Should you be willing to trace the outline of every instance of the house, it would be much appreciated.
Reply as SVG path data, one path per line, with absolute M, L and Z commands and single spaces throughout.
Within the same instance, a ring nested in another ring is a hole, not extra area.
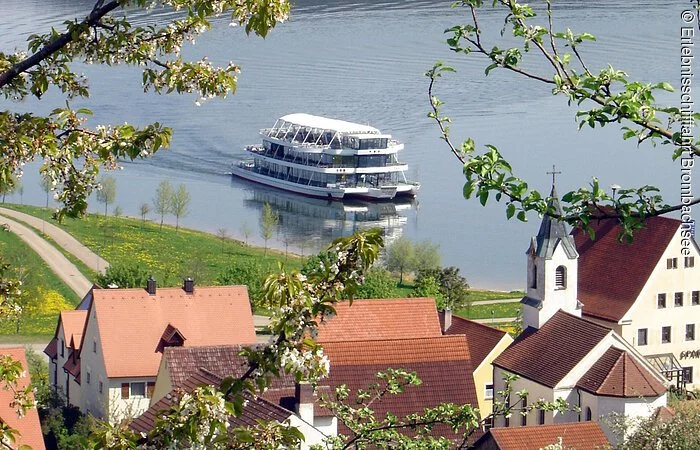
M 693 389 L 700 387 L 697 378 L 700 368 L 700 257 L 697 244 L 686 224 L 678 220 L 664 217 L 653 217 L 646 220 L 645 227 L 635 232 L 632 244 L 617 241 L 621 226 L 613 221 L 594 222 L 595 240 L 589 240 L 587 233 L 576 230 L 573 235 L 578 253 L 578 296 L 583 305 L 582 312 L 584 317 L 612 328 L 678 386 Z
M 247 359 L 240 355 L 243 345 L 217 345 L 196 347 L 169 347 L 164 350 L 150 407 L 144 414 L 134 420 L 129 426 L 136 431 L 146 433 L 153 429 L 157 413 L 171 406 L 183 392 L 192 392 L 196 387 L 204 385 L 219 385 L 226 376 L 241 377 L 249 367 Z M 231 418 L 231 425 L 235 427 L 255 425 L 257 420 L 272 420 L 282 423 L 287 422 L 296 427 L 303 433 L 305 438 L 302 449 L 306 449 L 315 444 L 322 444 L 324 437 L 337 435 L 337 419 L 326 409 L 319 406 L 318 395 L 314 394 L 311 385 L 297 382 L 290 375 L 273 378 L 272 383 L 262 396 L 245 395 L 247 403 L 240 417 Z M 324 392 L 329 391 L 322 381 L 318 389 Z M 261 344 L 252 347 L 262 348 Z
M 655 367 L 615 330 L 581 316 L 586 305 L 580 301 L 578 293 L 578 264 L 579 254 L 573 237 L 568 234 L 564 222 L 544 216 L 537 236 L 532 238 L 528 251 L 527 294 L 523 299 L 523 333 L 493 361 L 495 391 L 503 390 L 505 386 L 504 376 L 508 373 L 520 376 L 512 385 L 513 392 L 525 390 L 530 394 L 522 399 L 508 399 L 518 412 L 511 417 L 497 416 L 493 425 L 502 427 L 553 424 L 593 420 L 598 421 L 613 413 L 624 414 L 631 418 L 651 416 L 657 408 L 666 405 L 666 379 Z M 580 410 L 571 409 L 564 413 L 534 409 L 525 414 L 519 412 L 539 399 L 552 402 L 561 399 Z M 549 206 L 561 215 L 559 203 L 553 187 Z M 613 432 L 604 424 L 600 424 L 609 439 L 614 440 Z
M 49 383 L 67 398 L 72 394 L 72 398 L 76 405 L 80 403 L 80 379 L 77 362 L 88 310 L 74 310 L 60 312 L 54 337 L 44 351 L 49 357 Z
M 38 412 L 35 408 L 28 409 L 22 417 L 18 416 L 16 407 L 13 406 L 14 396 L 12 390 L 7 389 L 3 382 L 3 386 L 0 389 L 0 422 L 19 433 L 14 443 L 7 443 L 3 440 L 3 444 L 8 444 L 7 448 L 18 449 L 22 446 L 29 446 L 34 450 L 44 450 L 45 448 Z M 24 371 L 28 371 L 28 366 L 24 349 L 22 348 L 4 348 L 0 350 L 0 356 L 4 357 L 10 357 L 14 361 L 18 361 L 21 365 Z M 31 382 L 29 376 L 25 376 L 17 380 L 17 388 L 24 390 Z
M 51 359 L 52 366 L 57 373 L 53 380 L 56 388 L 62 390 L 68 403 L 80 408 L 83 412 L 114 421 L 139 415 L 148 408 L 154 389 L 162 353 L 167 347 L 255 343 L 255 332 L 246 286 L 194 287 L 193 280 L 187 279 L 182 288 L 157 288 L 155 281 L 150 279 L 146 289 L 93 289 L 88 309 L 61 313 L 55 336 L 45 351 Z M 62 348 L 67 341 L 67 351 Z
M 440 323 L 445 335 L 461 335 L 465 338 L 471 359 L 474 380 L 478 402 L 478 406 L 483 415 L 489 414 L 493 409 L 494 386 L 493 381 L 493 360 L 499 355 L 513 342 L 513 338 L 507 333 L 501 330 L 481 324 L 471 320 L 452 315 L 450 309 L 439 313 Z M 490 419 L 486 419 L 485 428 L 489 428 L 492 424 Z
M 581 422 L 552 425 L 530 426 L 511 428 L 493 428 L 481 437 L 473 446 L 473 450 L 540 450 L 550 445 L 560 442 L 563 449 L 588 450 L 610 450 L 612 447 L 606 436 L 598 424 L 594 422 Z
M 493 387 L 493 370 L 491 363 L 513 340 L 506 332 L 452 315 L 450 310 L 438 312 L 433 298 L 399 298 L 397 299 L 373 299 L 355 300 L 351 306 L 349 302 L 341 302 L 335 305 L 336 314 L 331 320 L 320 323 L 316 341 L 320 343 L 374 340 L 393 340 L 411 338 L 435 338 L 444 335 L 460 335 L 466 342 L 478 402 L 474 404 L 480 411 L 490 413 L 492 409 Z
M 469 349 L 463 336 L 449 336 L 373 340 L 324 342 L 322 346 L 330 361 L 331 367 L 327 382 L 332 389 L 341 385 L 346 385 L 351 393 L 347 403 L 352 405 L 357 398 L 356 393 L 359 388 L 365 390 L 379 381 L 376 374 L 389 368 L 403 369 L 409 372 L 416 372 L 422 383 L 418 386 L 407 387 L 404 392 L 397 395 L 387 395 L 372 404 L 372 408 L 378 418 L 384 418 L 389 412 L 400 418 L 443 403 L 467 404 L 474 405 L 478 404 L 474 383 Z M 433 435 L 461 441 L 461 436 L 455 435 L 448 426 L 436 425 L 433 430 Z M 351 435 L 351 431 L 342 423 L 338 423 L 338 434 Z

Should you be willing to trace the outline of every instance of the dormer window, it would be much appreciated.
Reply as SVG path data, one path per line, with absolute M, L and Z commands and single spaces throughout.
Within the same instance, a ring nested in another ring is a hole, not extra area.
M 556 289 L 566 289 L 567 280 L 566 279 L 566 267 L 564 266 L 559 266 L 556 268 L 555 275 L 555 285 Z

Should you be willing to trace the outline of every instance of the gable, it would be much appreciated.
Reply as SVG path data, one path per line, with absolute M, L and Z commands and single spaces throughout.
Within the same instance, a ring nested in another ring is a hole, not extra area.
M 602 340 L 612 332 L 610 329 L 562 311 L 558 311 L 538 330 L 528 328 L 503 352 L 494 360 L 493 365 L 503 368 L 507 371 L 524 377 L 543 385 L 553 388 L 559 384 Z

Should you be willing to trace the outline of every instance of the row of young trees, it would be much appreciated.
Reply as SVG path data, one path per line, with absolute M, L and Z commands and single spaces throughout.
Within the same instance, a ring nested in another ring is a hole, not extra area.
M 176 230 L 179 230 L 179 219 L 188 215 L 191 197 L 185 185 L 181 183 L 176 189 L 172 187 L 168 180 L 162 180 L 157 188 L 152 203 L 154 208 L 154 212 L 160 216 L 160 228 L 162 229 L 165 214 L 174 214 L 176 221 Z M 140 211 L 143 220 L 149 211 L 148 203 L 145 203 L 140 206 Z

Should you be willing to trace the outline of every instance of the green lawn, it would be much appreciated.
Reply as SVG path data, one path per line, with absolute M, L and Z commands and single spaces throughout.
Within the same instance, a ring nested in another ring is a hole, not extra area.
M 495 300 L 517 298 L 521 298 L 524 296 L 524 292 L 520 291 L 512 291 L 508 292 L 500 291 L 476 290 L 468 290 L 469 301 L 476 302 L 487 300 Z
M 486 319 L 493 318 L 497 319 L 502 318 L 516 317 L 521 309 L 521 304 L 518 302 L 510 302 L 506 303 L 481 305 L 477 303 L 455 310 L 455 314 L 462 317 L 473 319 Z
M 48 336 L 54 332 L 58 313 L 61 309 L 73 308 L 81 299 L 57 276 L 52 272 L 43 260 L 14 233 L 0 231 L 0 252 L 5 262 L 11 264 L 11 276 L 16 276 L 18 272 L 22 272 L 24 297 L 25 312 L 20 321 L 20 334 L 24 336 Z M 0 320 L 0 334 L 10 339 L 16 335 L 17 322 L 13 319 Z
M 287 258 L 279 252 L 268 250 L 266 255 L 264 249 L 247 246 L 241 242 L 229 239 L 223 242 L 217 237 L 209 233 L 181 228 L 177 232 L 174 227 L 164 225 L 162 229 L 156 224 L 148 221 L 144 223 L 139 219 L 109 216 L 105 219 L 102 215 L 90 214 L 81 219 L 66 218 L 62 223 L 51 222 L 62 228 L 113 265 L 130 265 L 137 264 L 154 275 L 160 286 L 179 286 L 184 276 L 193 276 L 200 285 L 215 285 L 217 276 L 235 260 L 245 260 L 257 262 L 270 271 L 276 270 L 278 262 L 284 262 L 291 267 L 300 267 L 302 259 L 291 255 Z M 29 206 L 5 205 L 11 208 L 40 217 L 46 214 L 44 208 Z

